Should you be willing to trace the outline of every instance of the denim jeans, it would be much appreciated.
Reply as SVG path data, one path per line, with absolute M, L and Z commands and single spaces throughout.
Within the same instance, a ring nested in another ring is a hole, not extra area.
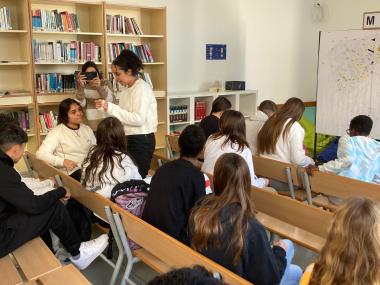
M 294 246 L 292 241 L 288 240 L 282 240 L 287 244 L 288 248 L 286 255 L 287 265 L 284 274 L 280 283 L 280 285 L 298 285 L 301 277 L 302 277 L 302 270 L 299 266 L 292 264 L 291 263 L 292 260 L 294 256 Z

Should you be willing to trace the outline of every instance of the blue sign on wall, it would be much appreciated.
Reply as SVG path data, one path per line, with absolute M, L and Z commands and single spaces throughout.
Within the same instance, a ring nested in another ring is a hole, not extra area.
M 206 44 L 206 60 L 226 60 L 227 47 L 226 44 Z

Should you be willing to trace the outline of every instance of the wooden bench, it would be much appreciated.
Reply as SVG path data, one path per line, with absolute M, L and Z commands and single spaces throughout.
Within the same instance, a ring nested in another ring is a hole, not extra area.
M 251 197 L 254 203 L 257 214 L 257 218 L 268 231 L 275 233 L 315 252 L 319 252 L 324 244 L 333 215 L 330 213 L 288 197 L 274 193 L 263 188 L 258 188 L 251 185 Z M 213 176 L 207 173 L 212 184 Z
M 42 240 L 41 238 L 37 237 L 21 246 L 6 256 L 0 259 L 0 269 L 1 275 L 0 280 L 0 284 L 21 284 L 24 282 L 34 280 L 61 267 L 60 263 Z
M 166 146 L 167 148 L 169 159 L 172 160 L 179 157 L 180 149 L 178 143 L 179 135 L 167 135 L 169 134 L 165 135 Z
M 307 177 L 306 172 L 299 170 L 297 166 L 287 163 L 263 157 L 259 156 L 253 155 L 253 161 L 255 173 L 256 175 L 270 179 L 276 180 L 283 183 L 288 184 L 289 192 L 283 191 L 278 191 L 280 194 L 290 196 L 294 199 L 300 200 L 301 201 L 308 200 L 308 203 L 311 204 L 311 194 L 308 188 L 306 186 L 304 190 L 295 190 L 295 188 L 303 188 L 303 182 L 300 178 L 298 172 L 300 172 L 304 179 Z
M 330 173 L 315 171 L 308 177 L 310 185 L 312 191 L 316 193 L 321 194 L 328 196 L 335 196 L 341 198 L 345 198 L 358 196 L 362 196 L 376 200 L 380 202 L 380 185 L 373 183 L 369 183 L 354 179 Z M 326 197 L 315 197 L 312 202 L 316 205 L 325 207 L 335 211 L 336 206 L 328 202 Z
M 123 222 L 123 230 L 127 232 L 127 236 L 143 247 L 133 252 L 133 255 L 145 263 L 153 269 L 161 273 L 167 272 L 174 268 L 199 264 L 204 266 L 210 270 L 219 272 L 225 281 L 231 284 L 250 284 L 249 282 L 186 246 L 123 209 L 118 206 L 109 200 L 97 194 L 85 190 L 79 182 L 73 179 L 66 174 L 52 167 L 41 161 L 36 159 L 34 155 L 27 153 L 27 157 L 32 167 L 33 171 L 35 171 L 43 178 L 59 175 L 64 186 L 70 189 L 73 198 L 109 222 L 111 217 L 105 213 L 104 208 L 109 206 L 115 213 L 114 217 L 121 217 L 120 223 Z M 124 249 L 128 250 L 128 244 L 124 244 Z M 137 260 L 133 260 L 131 267 Z M 125 270 L 130 272 L 131 268 Z
M 80 272 L 76 267 L 71 264 L 66 266 L 65 266 L 43 275 L 37 279 L 26 283 L 28 285 L 67 285 L 71 284 L 80 285 L 89 285 L 91 284 Z

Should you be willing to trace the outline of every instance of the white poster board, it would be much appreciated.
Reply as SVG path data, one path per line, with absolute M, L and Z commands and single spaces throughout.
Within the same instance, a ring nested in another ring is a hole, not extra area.
M 320 32 L 320 43 L 318 77 L 316 127 L 317 133 L 342 136 L 348 128 L 350 120 L 355 116 L 361 114 L 370 116 L 374 120 L 374 125 L 371 133 L 371 137 L 380 139 L 380 30 L 353 30 L 349 31 Z

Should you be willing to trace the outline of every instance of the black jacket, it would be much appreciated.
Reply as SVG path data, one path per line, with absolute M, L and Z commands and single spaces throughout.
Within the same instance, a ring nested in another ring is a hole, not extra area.
M 189 244 L 187 229 L 190 212 L 195 203 L 201 198 L 206 195 L 205 190 L 205 181 L 203 173 L 190 162 L 182 159 L 179 159 L 165 164 L 159 168 L 153 177 L 150 185 L 150 189 L 142 217 L 147 222 L 185 244 Z
M 54 205 L 59 199 L 64 197 L 66 193 L 65 189 L 60 187 L 56 190 L 50 191 L 43 195 L 39 196 L 35 196 L 33 192 L 21 181 L 21 178 L 17 171 L 13 168 L 14 164 L 11 158 L 0 149 L 0 249 L 2 244 L 7 244 L 10 237 L 7 233 L 7 231 L 18 228 L 21 220 L 27 218 L 28 215 L 37 215 L 42 213 Z
M 255 219 L 249 220 L 249 225 L 247 233 L 244 240 L 243 250 L 240 259 L 236 265 L 232 264 L 235 252 L 228 252 L 227 247 L 233 233 L 233 228 L 228 218 L 240 211 L 240 207 L 236 204 L 227 207 L 222 210 L 221 218 L 223 231 L 220 247 L 209 247 L 202 251 L 204 255 L 247 280 L 256 285 L 275 285 L 280 283 L 286 267 L 286 254 L 285 250 L 277 246 L 271 247 L 264 229 L 262 225 Z M 190 233 L 194 230 L 191 228 Z

